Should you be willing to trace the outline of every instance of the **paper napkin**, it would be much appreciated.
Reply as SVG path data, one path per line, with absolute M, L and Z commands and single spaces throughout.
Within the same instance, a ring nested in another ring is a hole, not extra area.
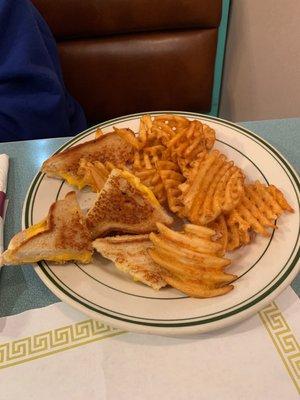
M 4 244 L 3 241 L 3 235 L 4 223 L 6 207 L 6 194 L 7 182 L 7 178 L 9 163 L 9 159 L 8 155 L 4 154 L 0 154 L 0 255 L 3 251 Z
M 41 309 L 31 310 L 18 315 L 0 319 L 0 392 L 5 400 L 30 400 L 34 399 L 79 400 L 85 399 L 96 400 L 151 400 L 156 398 L 170 400 L 208 400 L 212 399 L 233 400 L 287 399 L 298 400 L 300 391 L 300 355 L 298 342 L 300 337 L 300 300 L 292 289 L 288 288 L 273 302 L 256 315 L 234 326 L 213 333 L 181 338 L 173 338 L 123 332 L 91 319 L 63 303 L 59 303 Z

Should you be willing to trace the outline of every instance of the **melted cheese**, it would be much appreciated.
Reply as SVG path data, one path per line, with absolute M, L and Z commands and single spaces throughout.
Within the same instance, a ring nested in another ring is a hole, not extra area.
M 153 193 L 150 189 L 140 182 L 140 179 L 135 176 L 127 171 L 120 171 L 121 175 L 128 181 L 137 189 L 144 194 L 144 195 L 149 201 L 152 205 L 156 206 L 160 206 L 160 204 Z
M 48 224 L 46 218 L 38 223 L 35 224 L 31 226 L 24 231 L 25 237 L 26 241 L 27 240 L 35 236 L 40 233 L 45 232 L 48 228 Z
M 56 254 L 50 255 L 44 255 L 44 260 L 50 261 L 58 263 L 63 263 L 68 261 L 75 260 L 79 261 L 83 263 L 87 263 L 91 262 L 92 252 L 88 251 L 77 252 L 69 251 L 63 251 L 59 252 L 55 250 L 54 250 Z M 33 257 L 28 256 L 30 257 L 26 257 L 22 258 L 22 263 L 33 263 L 41 260 L 41 258 L 39 258 L 32 256 Z M 12 256 L 12 260 L 8 260 L 17 263 L 19 262 L 18 257 L 16 257 Z
M 55 262 L 60 263 L 72 260 L 77 260 L 82 262 L 83 263 L 87 263 L 91 262 L 92 252 L 87 251 L 83 251 L 79 253 L 78 252 L 68 251 L 62 251 L 61 253 L 57 253 L 55 256 L 51 256 L 44 258 L 47 260 Z
M 61 177 L 66 180 L 68 184 L 78 187 L 80 189 L 84 188 L 87 184 L 84 179 L 77 177 L 74 176 L 70 174 L 66 173 L 60 173 Z

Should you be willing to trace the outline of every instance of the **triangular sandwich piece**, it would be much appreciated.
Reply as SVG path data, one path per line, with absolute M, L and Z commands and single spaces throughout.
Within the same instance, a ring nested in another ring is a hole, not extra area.
M 133 233 L 134 234 L 147 233 L 157 230 L 156 222 L 160 222 L 169 225 L 174 221 L 160 205 L 151 190 L 141 183 L 139 179 L 127 171 L 122 171 L 118 169 L 113 169 L 110 174 L 105 184 L 87 215 L 87 225 L 91 232 L 93 238 L 104 236 L 111 232 Z
M 153 247 L 152 243 L 149 239 L 149 234 L 143 235 L 126 235 L 96 239 L 93 243 L 93 247 L 103 256 L 113 261 L 116 267 L 123 272 L 132 276 L 135 281 L 139 281 L 157 290 L 167 285 L 167 284 L 163 277 L 163 270 L 158 265 L 154 263 L 148 253 L 148 249 Z
M 65 199 L 57 201 L 51 205 L 47 217 L 42 221 L 20 232 L 13 237 L 7 249 L 0 257 L 0 264 L 5 265 L 31 263 L 43 260 L 47 260 L 62 263 L 72 260 L 74 260 L 86 263 L 90 262 L 93 253 L 90 234 L 87 228 L 85 220 L 76 198 L 75 192 L 71 192 L 66 195 Z
M 109 132 L 111 133 L 104 134 L 97 138 L 69 148 L 62 152 L 54 155 L 43 163 L 42 170 L 47 176 L 65 179 L 68 183 L 77 187 L 80 189 L 86 185 L 86 182 L 80 174 L 80 160 L 83 159 L 87 161 L 99 161 L 103 163 L 110 162 L 115 165 L 118 166 L 124 165 L 133 158 L 133 147 L 123 138 L 118 135 L 114 132 Z

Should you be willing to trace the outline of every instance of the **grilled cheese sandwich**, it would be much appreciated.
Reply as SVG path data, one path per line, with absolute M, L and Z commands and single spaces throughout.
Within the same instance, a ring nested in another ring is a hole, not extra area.
M 90 262 L 93 253 L 90 234 L 87 228 L 85 219 L 79 206 L 77 201 L 75 192 L 71 192 L 66 195 L 65 199 L 57 201 L 51 205 L 47 218 L 17 234 L 13 237 L 7 249 L 0 257 L 0 265 L 19 264 L 29 263 L 46 260 L 62 263 L 72 260 L 76 260 L 85 263 Z
M 93 247 L 103 256 L 113 261 L 116 267 L 123 272 L 129 274 L 135 281 L 139 281 L 157 290 L 167 285 L 167 284 L 164 278 L 164 272 L 158 265 L 154 263 L 148 253 L 148 249 L 153 247 L 148 234 L 142 235 L 126 235 L 96 239 L 93 243 Z
M 169 216 L 159 203 L 150 189 L 145 186 L 134 176 L 128 172 L 117 169 L 113 169 L 98 196 L 94 204 L 89 211 L 86 219 L 88 228 L 93 238 L 101 237 L 111 232 L 134 233 L 134 234 L 147 233 L 157 230 L 156 222 L 160 222 L 169 225 L 173 222 L 173 218 Z
M 44 162 L 42 168 L 42 172 L 46 173 L 48 177 L 53 177 L 65 179 L 68 183 L 81 189 L 87 184 L 80 174 L 80 160 L 83 159 L 87 161 L 99 161 L 103 163 L 110 162 L 116 165 L 124 165 L 133 158 L 133 147 L 124 139 L 114 132 L 110 132 L 92 140 L 74 146 L 54 155 Z

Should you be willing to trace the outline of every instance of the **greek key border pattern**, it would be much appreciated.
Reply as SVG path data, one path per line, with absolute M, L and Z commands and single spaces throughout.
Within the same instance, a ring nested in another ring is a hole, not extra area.
M 275 302 L 272 302 L 258 313 L 268 333 L 272 340 L 274 345 L 282 360 L 299 394 L 300 394 L 300 346 L 290 327 Z
M 89 319 L 78 323 L 62 327 L 20 339 L 0 344 L 0 369 L 6 368 L 41 358 L 76 347 L 80 346 L 124 333 L 124 331 L 114 328 L 95 320 Z M 297 390 L 300 395 L 300 346 L 290 327 L 276 304 L 273 302 L 258 313 L 269 335 Z
M 9 367 L 34 360 L 35 359 L 44 357 L 73 348 L 114 336 L 124 333 L 123 331 L 104 324 L 99 321 L 89 319 L 70 325 L 51 330 L 31 336 L 1 344 L 0 345 L 0 369 Z

